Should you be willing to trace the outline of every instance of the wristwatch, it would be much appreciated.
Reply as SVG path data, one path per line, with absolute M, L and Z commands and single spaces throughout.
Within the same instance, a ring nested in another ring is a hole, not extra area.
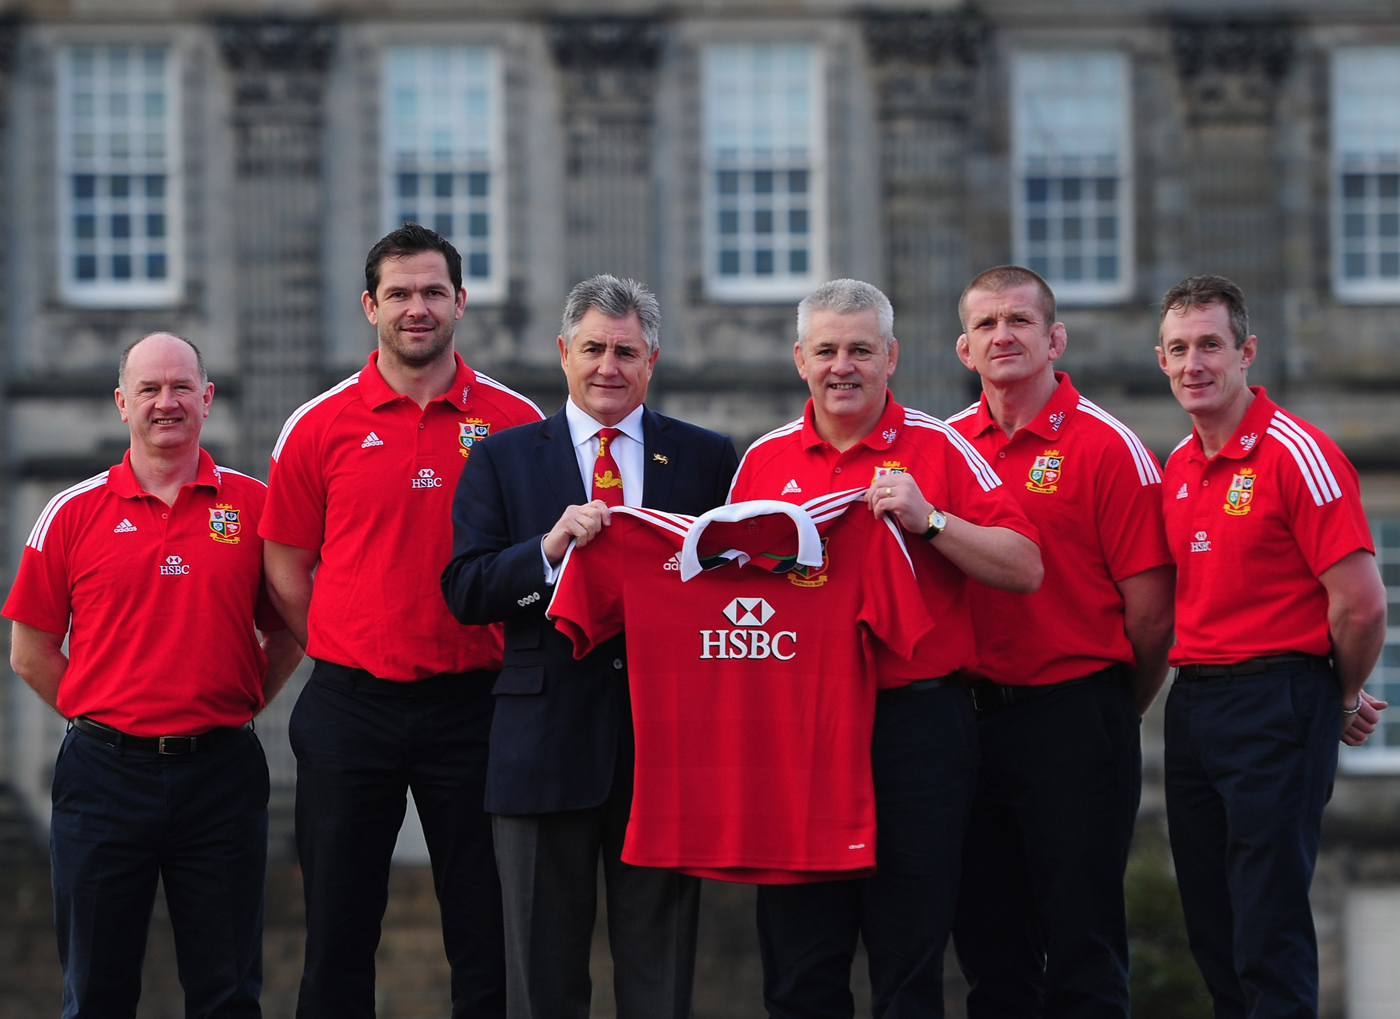
M 937 508 L 933 508 L 927 517 L 928 527 L 920 536 L 921 540 L 931 540 L 941 534 L 948 524 L 948 520 L 945 514 Z

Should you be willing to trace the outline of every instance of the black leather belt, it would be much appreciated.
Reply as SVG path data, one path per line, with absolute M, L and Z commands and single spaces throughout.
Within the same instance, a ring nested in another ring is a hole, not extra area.
M 204 733 L 190 736 L 178 736 L 172 735 L 148 737 L 130 735 L 105 724 L 84 716 L 78 716 L 71 720 L 72 727 L 85 735 L 117 748 L 142 750 L 164 755 L 185 755 L 206 751 L 245 731 L 247 727 L 224 727 L 212 729 Z
M 1331 668 L 1330 660 L 1318 656 L 1300 653 L 1285 654 L 1252 658 L 1237 663 L 1216 665 L 1206 664 L 1190 664 L 1178 666 L 1177 679 L 1189 681 L 1216 678 L 1262 674 L 1275 665 L 1306 663 L 1311 670 L 1324 671 Z
M 1054 692 L 1076 686 L 1100 682 L 1121 682 L 1126 679 L 1126 669 L 1120 664 L 1115 664 L 1087 675 L 1056 683 L 1036 685 L 1017 685 L 999 684 L 985 680 L 967 688 L 975 711 L 982 712 L 1001 709 Z
M 877 699 L 886 699 L 936 688 L 961 686 L 961 680 L 956 672 L 940 677 L 917 680 L 901 686 L 877 690 Z

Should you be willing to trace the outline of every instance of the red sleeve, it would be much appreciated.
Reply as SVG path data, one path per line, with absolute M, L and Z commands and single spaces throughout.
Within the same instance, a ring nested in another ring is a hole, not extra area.
M 864 579 L 863 606 L 859 619 L 874 636 L 903 661 L 913 658 L 917 644 L 935 628 L 928 612 L 902 535 L 898 535 L 884 520 L 878 520 L 861 504 L 846 511 L 868 519 L 869 536 L 866 547 Z
M 582 659 L 599 644 L 622 632 L 624 621 L 622 580 L 625 569 L 625 536 L 630 528 L 624 517 L 618 515 L 594 540 L 582 548 L 571 545 L 562 564 L 546 614 L 558 630 L 572 640 L 575 659 Z
M 1298 468 L 1291 471 L 1288 456 L 1280 457 L 1286 468 L 1281 471 L 1283 492 L 1288 504 L 1291 530 L 1309 569 L 1317 577 L 1350 553 L 1361 549 L 1374 554 L 1374 546 L 1360 497 L 1357 471 L 1331 439 L 1319 431 L 1308 427 L 1303 436 L 1292 435 L 1285 444 Z
M 1173 564 L 1164 529 L 1162 486 L 1161 480 L 1144 480 L 1132 451 L 1115 436 L 1110 438 L 1100 457 L 1096 472 L 1095 510 L 1100 547 L 1111 578 L 1117 582 L 1152 568 Z M 1155 457 L 1143 447 L 1139 454 L 1150 458 L 1152 467 L 1157 465 Z
M 70 512 L 66 513 L 60 509 L 46 529 L 41 530 L 47 509 L 23 550 L 16 577 L 3 609 L 3 615 L 9 619 L 53 633 L 68 633 L 71 614 L 71 586 L 68 551 Z
M 919 482 L 926 498 L 937 507 L 979 526 L 1008 528 L 1040 544 L 1039 530 L 1030 521 L 990 465 L 972 445 L 950 428 L 950 440 L 943 443 L 941 469 L 942 479 L 918 477 Z
M 264 539 L 309 550 L 321 549 L 324 539 L 326 508 L 326 485 L 318 421 L 306 415 L 288 432 L 279 454 L 272 459 L 268 484 L 268 493 L 258 532 Z

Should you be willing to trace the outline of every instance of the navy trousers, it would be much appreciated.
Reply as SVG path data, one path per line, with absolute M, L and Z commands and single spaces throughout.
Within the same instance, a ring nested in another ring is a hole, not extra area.
M 55 767 L 50 841 L 56 929 L 64 982 L 63 1019 L 131 1019 L 137 1012 L 144 956 L 158 877 L 163 883 L 174 935 L 178 971 L 189 1019 L 258 1017 L 262 975 L 263 910 L 266 866 L 269 779 L 262 747 L 250 729 L 205 752 L 176 756 L 113 747 L 71 729 L 63 741 Z
M 969 987 L 968 1019 L 1000 1019 L 1005 1016 L 1092 1019 L 1126 1019 L 1129 1013 L 1128 951 L 1123 881 L 1141 790 L 1140 722 L 1129 690 L 1124 682 L 1102 681 L 1055 688 L 1013 704 L 980 712 L 978 719 L 981 755 L 976 795 L 964 845 L 963 872 L 953 937 Z
M 1318 953 L 1308 894 L 1319 849 L 1322 812 L 1332 792 L 1341 726 L 1340 692 L 1330 667 L 1319 659 L 1273 665 L 1263 674 L 1176 681 L 1168 698 L 1165 733 L 1165 789 L 1170 838 L 1190 945 L 1213 999 L 1216 1019 L 1301 1019 L 1318 1015 Z
M 296 841 L 303 875 L 307 928 L 306 953 L 297 1009 L 298 1019 L 371 1019 L 375 1014 L 375 955 L 387 900 L 391 859 L 411 788 L 422 823 L 442 917 L 444 945 L 451 968 L 452 1016 L 503 1017 L 506 1011 L 501 895 L 494 857 L 489 816 L 483 809 L 488 737 L 495 703 L 490 693 L 495 672 L 435 677 L 414 682 L 393 682 L 319 660 L 293 711 L 289 724 L 289 739 L 297 758 Z
M 953 916 L 961 859 L 961 843 L 978 762 L 976 723 L 964 692 L 957 687 L 937 687 L 915 691 L 883 691 L 878 697 L 872 743 L 872 765 L 877 818 L 877 874 L 867 879 L 795 885 L 766 885 L 758 888 L 757 907 L 765 1002 L 772 1019 L 849 1019 L 855 1014 L 849 974 L 859 934 L 868 953 L 874 1019 L 923 1019 L 943 1016 L 943 957 Z

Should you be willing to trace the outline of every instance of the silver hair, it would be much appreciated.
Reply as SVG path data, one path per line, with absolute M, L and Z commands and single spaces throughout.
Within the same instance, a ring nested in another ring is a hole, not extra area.
M 633 312 L 638 315 L 650 355 L 659 348 L 660 311 L 657 298 L 645 284 L 631 279 L 621 279 L 609 274 L 601 274 L 577 283 L 567 296 L 562 317 L 561 334 L 566 346 L 570 346 L 582 319 L 590 309 L 595 309 L 612 318 L 624 318 Z
M 185 343 L 194 353 L 199 374 L 201 387 L 207 386 L 209 381 L 208 373 L 201 352 L 195 344 L 183 336 L 164 330 L 157 330 L 142 337 L 125 348 L 120 356 L 118 372 L 118 386 L 125 392 L 126 386 L 125 377 L 127 362 L 130 354 L 135 347 L 146 340 L 156 336 L 167 336 Z
M 894 312 L 890 301 L 879 289 L 867 282 L 842 277 L 825 283 L 799 303 L 797 313 L 797 334 L 799 344 L 805 344 L 812 314 L 818 311 L 830 311 L 845 314 L 856 313 L 869 309 L 875 309 L 879 335 L 885 340 L 887 352 L 894 342 L 893 325 Z

